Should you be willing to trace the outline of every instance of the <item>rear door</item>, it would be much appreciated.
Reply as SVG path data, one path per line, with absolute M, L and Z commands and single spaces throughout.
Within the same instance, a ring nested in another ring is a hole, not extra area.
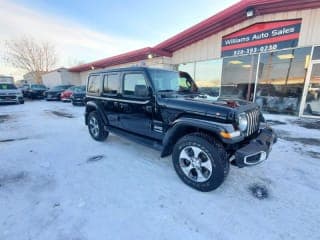
M 121 83 L 120 78 L 120 73 L 118 72 L 109 72 L 111 73 L 106 73 L 103 77 L 103 83 L 102 100 L 104 111 L 106 114 L 110 125 L 115 127 L 119 127 L 119 96 Z

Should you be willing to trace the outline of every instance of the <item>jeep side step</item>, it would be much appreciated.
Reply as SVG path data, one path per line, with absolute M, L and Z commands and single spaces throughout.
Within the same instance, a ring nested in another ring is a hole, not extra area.
M 120 136 L 137 143 L 140 144 L 144 145 L 153 149 L 161 152 L 163 148 L 163 146 L 160 142 L 153 139 L 148 138 L 140 136 L 136 134 L 113 127 L 109 126 L 104 126 L 105 130 L 110 131 L 110 132 Z

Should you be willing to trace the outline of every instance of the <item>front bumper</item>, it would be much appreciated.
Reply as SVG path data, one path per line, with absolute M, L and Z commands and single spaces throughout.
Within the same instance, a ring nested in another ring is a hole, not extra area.
M 39 92 L 41 91 L 37 92 L 31 92 L 28 94 L 26 95 L 28 95 L 32 98 L 39 98 L 40 99 L 45 97 L 44 92 Z
M 265 129 L 261 129 L 259 134 L 256 138 L 251 140 L 248 144 L 242 147 L 235 152 L 235 162 L 238 167 L 242 167 L 254 165 L 258 164 L 267 159 L 272 148 L 272 145 L 277 142 L 277 137 L 274 131 L 270 128 L 263 128 Z
M 85 98 L 83 97 L 73 97 L 72 99 L 73 103 L 81 104 L 85 104 Z
M 70 97 L 61 97 L 61 101 L 68 102 L 70 102 L 71 101 Z
M 48 100 L 60 100 L 60 94 L 53 94 L 47 93 L 46 98 Z
M 2 96 L 1 94 L 0 99 L 0 103 L 18 103 L 20 98 L 18 97 L 20 96 L 10 95 L 6 95 Z

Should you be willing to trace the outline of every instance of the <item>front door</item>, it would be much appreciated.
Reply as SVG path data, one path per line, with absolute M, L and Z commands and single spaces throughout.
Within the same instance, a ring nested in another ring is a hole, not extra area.
M 316 61 L 312 61 L 312 63 L 309 69 L 307 76 L 305 88 L 303 98 L 301 111 L 300 109 L 300 115 L 308 117 L 319 117 L 320 119 L 320 60 Z
M 121 128 L 130 132 L 138 134 L 145 136 L 151 136 L 152 117 L 153 115 L 152 109 L 152 104 L 151 97 L 149 93 L 149 88 L 146 76 L 143 72 L 125 72 L 123 75 L 123 88 L 121 100 L 119 103 L 119 107 L 120 111 L 119 117 Z

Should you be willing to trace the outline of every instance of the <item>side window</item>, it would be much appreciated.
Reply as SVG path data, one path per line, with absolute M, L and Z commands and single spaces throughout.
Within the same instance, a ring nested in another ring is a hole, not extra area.
M 100 89 L 100 76 L 96 75 L 93 75 L 89 77 L 87 91 L 91 93 L 99 93 Z
M 111 94 L 117 94 L 119 92 L 120 84 L 119 74 L 109 74 L 104 76 L 104 83 L 103 90 L 104 88 L 104 93 Z
M 138 97 L 147 97 L 148 95 L 148 91 L 144 74 L 140 73 L 127 73 L 129 74 L 125 74 L 124 79 L 123 90 L 124 95 L 126 95 Z

